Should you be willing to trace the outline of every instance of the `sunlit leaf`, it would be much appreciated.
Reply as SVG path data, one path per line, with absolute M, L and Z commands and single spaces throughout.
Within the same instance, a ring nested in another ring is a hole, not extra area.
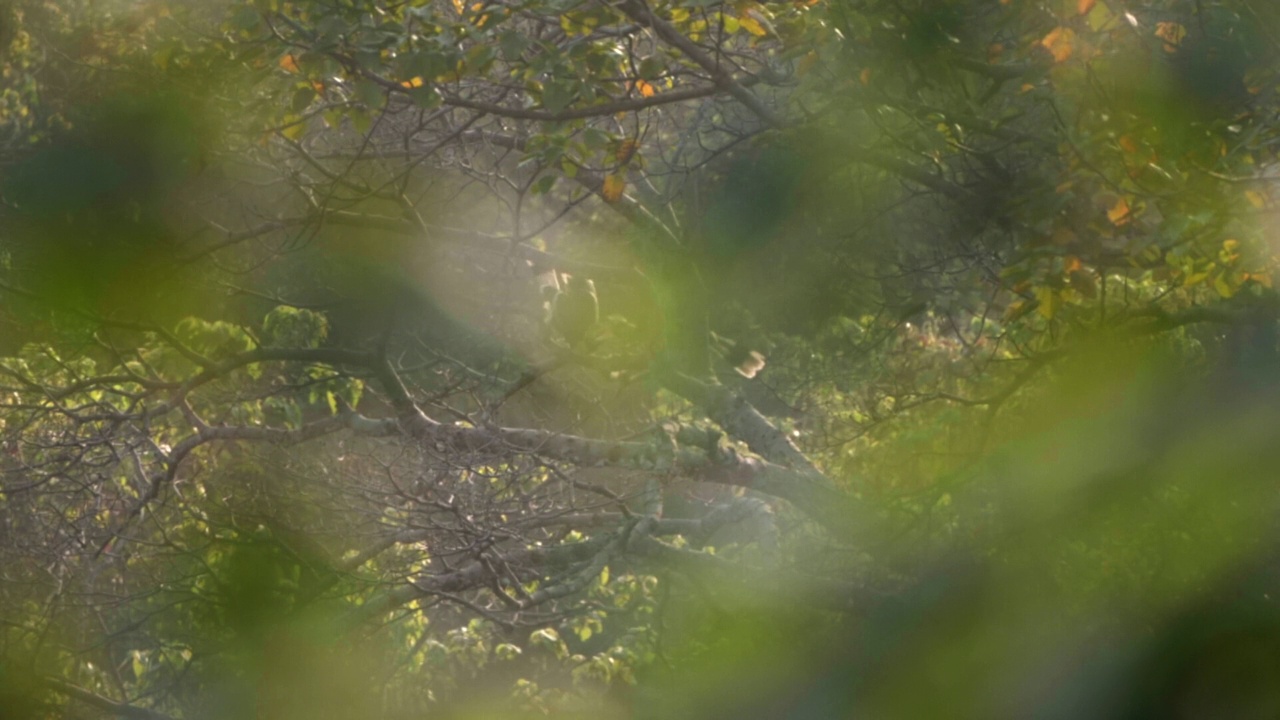
M 1075 32 L 1068 27 L 1060 26 L 1050 32 L 1040 41 L 1040 45 L 1051 53 L 1055 62 L 1060 63 L 1066 61 L 1073 55 L 1076 38 Z
M 305 134 L 306 124 L 295 116 L 286 117 L 286 123 L 281 129 L 281 133 L 287 138 L 293 140 L 298 140 Z
M 1225 274 L 1219 274 L 1214 280 L 1213 285 L 1215 290 L 1221 298 L 1228 299 L 1234 295 L 1236 290 L 1229 281 Z
M 1113 224 L 1117 226 L 1123 225 L 1130 221 L 1131 217 L 1131 209 L 1128 202 L 1125 197 L 1120 197 L 1116 201 L 1107 211 L 1108 220 Z
M 755 18 L 745 14 L 737 18 L 741 27 L 753 35 L 760 37 L 766 36 L 768 32 L 762 24 Z
M 1052 320 L 1056 313 L 1060 298 L 1057 292 L 1051 288 L 1042 286 L 1035 289 L 1034 294 L 1038 302 L 1037 311 L 1047 320 Z

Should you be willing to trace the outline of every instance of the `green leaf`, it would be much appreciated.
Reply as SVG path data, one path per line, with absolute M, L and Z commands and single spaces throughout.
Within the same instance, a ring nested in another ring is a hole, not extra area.
M 503 33 L 499 40 L 499 44 L 503 57 L 508 61 L 514 61 L 518 60 L 529 45 L 529 40 L 523 35 L 514 31 L 509 30 Z
M 386 93 L 385 89 L 373 81 L 362 79 L 355 82 L 355 99 L 366 107 L 373 110 L 380 109 L 385 101 Z
M 576 88 L 573 84 L 560 80 L 550 80 L 543 86 L 542 105 L 548 112 L 559 113 L 569 106 L 573 101 Z
M 597 151 L 608 147 L 612 139 L 610 135 L 596 128 L 588 128 L 582 132 L 582 139 L 585 146 L 588 150 Z
M 546 194 L 553 186 L 556 180 L 555 175 L 545 175 L 533 183 L 530 189 L 530 193 L 534 195 L 539 195 Z
M 660 77 L 665 70 L 665 66 L 661 59 L 656 56 L 649 56 L 641 61 L 638 68 L 639 77 L 646 80 L 654 80 Z
M 355 130 L 360 134 L 364 134 L 368 132 L 372 126 L 373 118 L 368 112 L 358 110 L 350 113 L 349 117 Z
M 443 104 L 443 97 L 433 85 L 427 85 L 422 87 L 414 88 L 408 91 L 409 98 L 419 107 L 426 109 L 434 109 Z
M 293 113 L 300 113 L 309 106 L 316 96 L 316 90 L 307 84 L 296 89 L 290 103 L 290 108 Z

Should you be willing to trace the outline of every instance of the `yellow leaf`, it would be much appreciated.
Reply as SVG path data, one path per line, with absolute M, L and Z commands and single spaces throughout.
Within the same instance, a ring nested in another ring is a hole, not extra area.
M 604 179 L 601 192 L 605 200 L 610 203 L 618 201 L 621 198 L 626 186 L 626 180 L 619 174 L 610 174 Z
M 1077 13 L 1080 15 L 1084 15 L 1090 12 L 1096 4 L 1096 0 L 1078 0 L 1077 5 Z
M 767 31 L 759 21 L 752 17 L 745 14 L 739 17 L 740 26 L 745 29 L 754 36 L 762 37 L 767 35 Z
M 301 71 L 293 54 L 286 54 L 279 59 L 279 66 L 286 71 L 292 73 L 297 73 Z
M 1051 31 L 1040 41 L 1040 45 L 1047 49 L 1052 55 L 1055 62 L 1060 63 L 1065 61 L 1071 57 L 1074 51 L 1075 34 L 1072 29 L 1060 26 Z
M 1264 209 L 1267 203 L 1265 195 L 1259 191 L 1249 190 L 1244 193 L 1247 200 L 1252 206 L 1258 209 Z
M 1052 288 L 1046 287 L 1039 287 L 1035 289 L 1034 294 L 1038 302 L 1037 311 L 1047 320 L 1052 320 L 1057 308 L 1059 302 L 1059 298 Z
M 306 128 L 305 123 L 300 120 L 297 120 L 284 126 L 281 130 L 282 135 L 291 140 L 298 140 L 304 135 Z
M 423 87 L 424 83 L 424 79 L 418 75 L 413 78 L 402 82 L 399 84 L 406 89 L 410 89 Z
M 1231 285 L 1224 275 L 1220 275 L 1214 279 L 1214 287 L 1217 292 L 1223 299 L 1227 299 L 1231 297 L 1235 294 L 1235 290 Z

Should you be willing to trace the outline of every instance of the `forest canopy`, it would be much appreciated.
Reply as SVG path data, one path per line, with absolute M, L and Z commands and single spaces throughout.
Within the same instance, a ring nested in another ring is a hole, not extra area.
M 1280 711 L 1277 467 L 1280 387 L 1276 156 L 1280 143 L 1280 7 L 1267 0 L 49 0 L 6 0 L 0 17 L 0 718 L 778 718 L 1275 717 Z

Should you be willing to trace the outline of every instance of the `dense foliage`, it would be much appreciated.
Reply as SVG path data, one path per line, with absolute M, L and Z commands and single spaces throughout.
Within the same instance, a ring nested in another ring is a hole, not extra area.
M 520 3 L 454 0 L 10 0 L 0 17 L 0 717 L 260 718 L 573 717 L 1274 717 L 1280 710 L 1280 616 L 1275 613 L 1277 328 L 1275 219 L 1280 13 L 1268 0 L 528 0 Z

